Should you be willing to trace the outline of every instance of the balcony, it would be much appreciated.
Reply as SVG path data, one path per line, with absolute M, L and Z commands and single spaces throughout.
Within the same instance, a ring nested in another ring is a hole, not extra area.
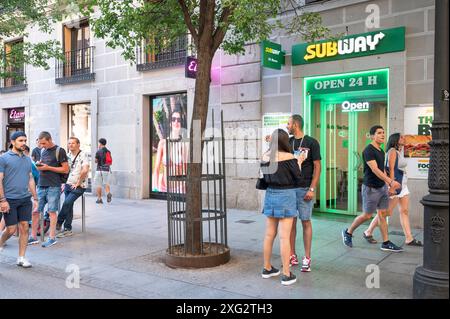
M 62 85 L 80 82 L 91 81 L 95 79 L 94 66 L 94 47 L 93 46 L 75 50 L 65 52 L 65 56 L 64 60 L 56 60 L 55 67 L 55 82 Z
M 146 52 L 145 47 L 139 47 L 136 49 L 137 63 L 137 71 L 143 71 L 159 69 L 175 66 L 184 65 L 187 55 L 188 39 L 186 35 L 177 39 L 173 44 L 166 48 L 157 47 L 156 53 Z
M 0 80 L 0 93 L 9 93 L 23 91 L 27 90 L 27 85 L 25 77 L 25 70 L 24 68 L 22 69 L 17 69 L 13 72 L 16 76 L 17 77 L 12 77 L 1 79 Z

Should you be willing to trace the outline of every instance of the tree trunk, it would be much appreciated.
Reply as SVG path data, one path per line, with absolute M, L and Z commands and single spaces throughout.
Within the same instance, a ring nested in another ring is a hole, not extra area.
M 203 144 L 203 134 L 205 130 L 208 111 L 210 82 L 210 73 L 213 55 L 210 52 L 208 45 L 204 45 L 198 52 L 198 61 L 196 79 L 194 102 L 193 112 L 190 130 L 190 136 L 189 161 L 187 169 L 187 175 L 186 214 L 186 239 L 185 244 L 186 252 L 195 255 L 201 254 L 202 236 L 202 223 L 200 219 L 202 216 L 202 189 L 201 185 Z

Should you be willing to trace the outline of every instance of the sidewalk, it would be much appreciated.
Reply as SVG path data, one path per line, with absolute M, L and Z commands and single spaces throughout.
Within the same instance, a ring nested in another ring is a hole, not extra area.
M 0 298 L 194 298 L 198 299 L 259 298 L 285 299 L 326 298 L 412 298 L 413 275 L 416 267 L 422 263 L 422 248 L 406 247 L 403 253 L 389 253 L 381 251 L 378 245 L 370 245 L 362 237 L 363 225 L 354 233 L 354 249 L 347 248 L 342 243 L 340 231 L 351 223 L 351 219 L 341 217 L 332 221 L 330 217 L 319 216 L 313 218 L 313 240 L 312 273 L 301 273 L 297 266 L 293 270 L 298 279 L 295 284 L 285 287 L 280 284 L 279 278 L 262 279 L 260 273 L 262 269 L 262 247 L 265 225 L 265 217 L 254 211 L 228 210 L 228 241 L 231 252 L 231 260 L 226 264 L 215 268 L 191 270 L 168 268 L 163 261 L 167 244 L 167 229 L 166 202 L 155 200 L 128 200 L 114 198 L 111 204 L 96 205 L 94 196 L 86 196 L 86 233 L 81 233 L 81 199 L 75 204 L 74 236 L 60 239 L 54 247 L 43 248 L 39 245 L 29 246 L 27 256 L 34 266 L 30 269 L 18 268 L 15 264 L 18 251 L 17 237 L 11 238 L 0 256 Z M 66 278 L 71 274 L 65 271 L 69 264 L 76 264 L 80 270 L 80 288 L 70 289 L 66 287 Z M 366 273 L 366 267 L 371 264 L 378 264 L 380 272 L 380 288 L 366 288 L 366 278 L 373 273 Z M 397 244 L 402 244 L 404 240 L 401 229 L 390 229 L 390 239 Z M 276 268 L 280 266 L 278 238 L 275 242 L 273 263 Z M 303 250 L 300 222 L 297 248 L 299 255 Z M 422 241 L 422 232 L 414 229 L 413 234 Z M 375 236 L 380 242 L 380 234 L 376 230 Z

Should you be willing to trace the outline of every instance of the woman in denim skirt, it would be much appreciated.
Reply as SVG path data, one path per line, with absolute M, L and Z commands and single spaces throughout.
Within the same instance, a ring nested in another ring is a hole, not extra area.
M 263 214 L 267 216 L 264 244 L 264 266 L 262 274 L 262 278 L 269 278 L 280 274 L 280 270 L 273 267 L 270 260 L 272 255 L 273 243 L 276 236 L 278 227 L 280 228 L 280 244 L 283 272 L 281 279 L 282 285 L 289 285 L 295 283 L 297 277 L 289 271 L 289 260 L 290 244 L 289 239 L 294 217 L 297 217 L 296 186 L 301 174 L 298 163 L 291 152 L 288 133 L 281 129 L 277 129 L 272 133 L 269 152 L 264 153 L 261 164 L 261 171 L 264 181 L 267 186 L 264 203 Z

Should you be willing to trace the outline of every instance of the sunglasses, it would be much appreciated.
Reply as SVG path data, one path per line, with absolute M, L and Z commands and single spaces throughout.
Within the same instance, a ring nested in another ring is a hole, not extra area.
M 176 122 L 181 123 L 181 118 L 177 117 L 172 117 L 172 122 Z

